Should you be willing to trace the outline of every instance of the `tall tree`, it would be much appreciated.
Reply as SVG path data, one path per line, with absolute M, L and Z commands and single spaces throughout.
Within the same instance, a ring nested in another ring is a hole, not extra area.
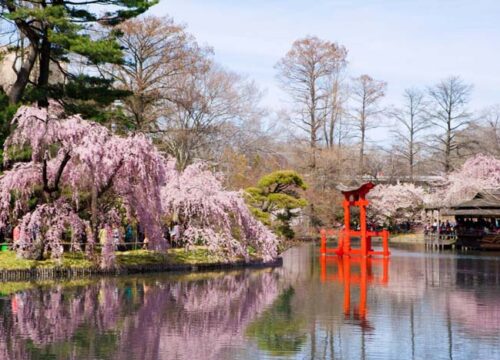
M 8 91 L 10 103 L 18 103 L 31 80 L 34 86 L 35 94 L 39 101 L 39 105 L 47 106 L 50 89 L 49 78 L 51 71 L 51 63 L 55 63 L 59 70 L 71 79 L 71 74 L 68 69 L 63 63 L 68 61 L 70 57 L 76 55 L 93 65 L 106 62 L 117 63 L 121 61 L 122 55 L 119 45 L 116 40 L 116 32 L 111 32 L 104 36 L 100 35 L 99 30 L 100 26 L 113 26 L 142 13 L 155 4 L 157 0 L 87 0 L 81 1 L 63 0 L 51 1 L 43 0 L 31 2 L 19 0 L 0 0 L 0 18 L 13 24 L 17 30 L 19 39 L 27 40 L 26 45 L 21 49 L 24 53 L 20 57 L 21 64 L 17 71 L 17 76 L 15 81 Z M 97 77 L 88 76 L 84 81 L 76 81 L 75 86 L 80 87 L 85 84 L 89 84 L 98 89 L 110 84 Z M 65 92 L 67 88 L 59 86 L 54 92 Z M 32 79 L 35 67 L 38 74 L 37 79 Z M 84 93 L 90 98 L 96 91 Z M 103 94 L 97 94 L 102 100 Z M 70 86 L 69 92 L 75 88 Z
M 396 148 L 397 152 L 407 161 L 408 167 L 408 172 L 412 181 L 413 179 L 416 159 L 421 149 L 421 143 L 420 141 L 422 133 L 429 125 L 426 115 L 426 104 L 424 94 L 420 91 L 416 89 L 405 89 L 403 96 L 404 100 L 402 106 L 391 111 L 390 114 L 397 122 L 397 127 L 394 131 L 397 143 Z
M 341 121 L 346 117 L 348 95 L 348 88 L 344 83 L 342 68 L 340 68 L 333 73 L 330 82 L 330 91 L 326 99 L 325 107 L 324 136 L 325 143 L 328 148 L 333 148 L 337 140 L 340 146 L 343 137 Z
M 381 99 L 385 96 L 385 92 L 387 85 L 385 82 L 376 80 L 367 75 L 362 75 L 352 80 L 351 97 L 353 104 L 352 112 L 351 116 L 353 121 L 352 124 L 355 129 L 359 131 L 360 142 L 359 155 L 359 166 L 360 172 L 364 171 L 365 144 L 368 130 L 377 127 L 376 119 L 380 116 L 383 110 L 380 106 Z
M 120 64 L 115 64 L 102 67 L 102 70 L 113 78 L 116 87 L 131 93 L 123 102 L 126 113 L 130 117 L 132 129 L 139 131 L 148 131 L 157 130 L 156 122 L 161 114 L 165 115 L 165 109 L 170 107 L 172 102 L 176 100 L 176 93 L 183 90 L 178 87 L 183 84 L 179 79 L 194 73 L 205 71 L 209 64 L 206 56 L 210 49 L 201 49 L 192 37 L 186 32 L 184 27 L 176 24 L 171 18 L 149 16 L 141 18 L 131 19 L 119 25 L 119 30 L 123 33 L 118 40 L 124 51 L 124 62 Z
M 478 122 L 472 122 L 462 131 L 457 135 L 457 142 L 472 154 L 490 154 L 494 156 L 500 156 L 500 105 L 495 105 L 490 107 L 489 107 L 483 111 Z
M 292 119 L 293 124 L 308 134 L 310 147 L 312 151 L 312 156 L 310 165 L 313 169 L 316 165 L 316 150 L 321 139 L 321 131 L 325 123 L 325 119 L 328 113 L 326 104 L 331 101 L 332 87 L 331 77 L 346 65 L 347 51 L 345 47 L 329 41 L 322 40 L 312 35 L 295 41 L 285 56 L 277 63 L 278 79 L 282 87 L 290 96 L 296 107 Z
M 183 169 L 197 158 L 213 161 L 214 153 L 221 141 L 227 141 L 220 136 L 229 124 L 242 124 L 248 120 L 260 115 L 261 111 L 259 107 L 260 93 L 253 83 L 246 81 L 236 74 L 225 70 L 212 62 L 209 62 L 207 67 L 199 71 L 191 72 L 178 78 L 177 90 L 168 105 L 161 109 L 161 117 L 158 123 L 158 129 L 159 133 L 157 137 L 159 147 L 175 158 L 179 169 Z
M 484 115 L 483 118 L 484 125 L 482 127 L 484 136 L 481 136 L 477 139 L 479 143 L 485 145 L 483 149 L 481 149 L 484 153 L 488 153 L 498 157 L 500 154 L 500 105 L 496 105 L 489 108 Z
M 432 124 L 441 130 L 439 134 L 435 136 L 436 144 L 436 150 L 440 156 L 439 160 L 443 166 L 443 170 L 447 173 L 453 170 L 453 160 L 460 155 L 459 152 L 461 147 L 456 138 L 458 132 L 470 122 L 470 114 L 467 110 L 467 107 L 472 89 L 471 85 L 466 83 L 460 78 L 456 76 L 452 76 L 439 82 L 434 86 L 429 88 L 428 91 L 431 102 L 428 114 Z

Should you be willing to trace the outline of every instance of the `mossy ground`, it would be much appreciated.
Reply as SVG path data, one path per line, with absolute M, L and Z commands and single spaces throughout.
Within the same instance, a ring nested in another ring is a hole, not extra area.
M 407 234 L 397 234 L 391 235 L 390 239 L 390 243 L 419 243 L 423 244 L 425 242 L 423 233 L 409 233 Z

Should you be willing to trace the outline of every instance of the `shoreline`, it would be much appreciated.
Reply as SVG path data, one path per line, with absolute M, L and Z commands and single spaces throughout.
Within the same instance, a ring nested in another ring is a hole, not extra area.
M 95 265 L 88 266 L 74 265 L 58 265 L 56 264 L 44 265 L 35 264 L 28 267 L 13 267 L 9 268 L 0 266 L 0 283 L 22 281 L 38 281 L 68 279 L 101 276 L 117 276 L 133 274 L 159 273 L 164 272 L 177 273 L 182 272 L 189 273 L 219 270 L 239 269 L 250 268 L 272 268 L 282 266 L 283 260 L 280 255 L 276 258 L 267 262 L 260 259 L 252 259 L 247 262 L 243 260 L 228 261 L 220 260 L 204 259 L 201 261 L 194 259 L 184 259 L 180 261 L 169 261 L 168 258 L 143 259 L 138 263 L 123 261 L 113 268 L 107 269 L 103 269 Z

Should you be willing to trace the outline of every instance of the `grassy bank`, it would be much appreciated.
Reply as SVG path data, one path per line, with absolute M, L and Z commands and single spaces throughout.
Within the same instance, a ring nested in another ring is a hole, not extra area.
M 424 242 L 424 237 L 423 233 L 412 233 L 408 234 L 398 234 L 390 237 L 390 243 L 400 243 L 419 244 L 423 244 Z
M 136 250 L 116 253 L 116 263 L 117 267 L 123 267 L 157 265 L 163 264 L 178 265 L 214 264 L 226 262 L 223 258 L 213 254 L 203 247 L 197 247 L 188 251 L 181 249 L 170 249 L 167 254 L 163 253 L 144 250 Z M 18 258 L 13 251 L 4 251 L 0 253 L 0 271 L 5 270 L 26 270 L 39 268 L 43 269 L 52 268 L 73 268 L 90 269 L 98 267 L 99 265 L 87 259 L 83 253 L 65 253 L 60 263 L 52 259 L 42 260 L 28 260 Z

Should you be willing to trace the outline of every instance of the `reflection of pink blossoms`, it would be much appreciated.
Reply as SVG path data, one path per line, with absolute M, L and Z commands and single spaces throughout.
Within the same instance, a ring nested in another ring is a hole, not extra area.
M 162 191 L 162 197 L 164 212 L 178 218 L 182 226 L 181 243 L 188 247 L 198 242 L 208 246 L 211 250 L 221 252 L 229 256 L 242 256 L 248 259 L 250 248 L 267 260 L 276 256 L 277 237 L 251 215 L 240 193 L 224 190 L 221 181 L 202 163 L 196 163 L 188 167 L 174 179 L 168 182 Z

